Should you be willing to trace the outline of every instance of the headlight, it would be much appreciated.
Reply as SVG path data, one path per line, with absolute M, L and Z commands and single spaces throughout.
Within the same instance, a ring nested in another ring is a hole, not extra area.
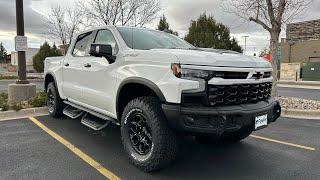
M 190 69 L 181 69 L 181 78 L 187 79 L 190 78 L 197 78 L 207 80 L 209 77 L 211 73 L 212 72 L 204 70 Z
M 191 80 L 198 81 L 199 83 L 199 89 L 185 90 L 183 91 L 187 93 L 192 93 L 201 92 L 205 91 L 205 87 L 206 81 L 208 81 L 210 78 L 211 71 L 204 70 L 188 69 L 182 69 L 180 65 L 181 64 L 172 64 L 171 67 L 172 71 L 175 76 L 179 78 Z
M 203 70 L 193 69 L 186 69 L 185 67 L 183 70 L 179 64 L 172 64 L 171 68 L 174 75 L 179 78 L 186 79 L 198 79 L 209 80 L 209 79 L 211 75 L 212 71 Z

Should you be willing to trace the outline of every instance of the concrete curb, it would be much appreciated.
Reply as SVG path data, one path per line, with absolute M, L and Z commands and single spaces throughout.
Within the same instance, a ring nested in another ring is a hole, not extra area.
M 305 119 L 309 119 L 320 120 L 320 110 L 304 110 L 288 109 L 282 109 L 282 111 L 281 116 L 283 117 L 296 118 Z
M 320 86 L 320 81 L 293 81 L 285 80 L 281 80 L 276 83 L 280 84 L 295 85 L 310 86 Z
M 43 79 L 26 79 L 30 82 L 42 82 L 45 80 Z M 18 79 L 10 79 L 12 80 L 6 79 L 2 79 L 4 80 L 0 80 L 1 83 L 1 81 L 6 82 L 10 82 L 14 81 L 14 82 Z
M 295 85 L 281 84 L 277 84 L 277 87 L 291 88 L 295 88 L 308 89 L 313 89 L 320 90 L 320 86 L 309 86 L 299 85 Z
M 10 120 L 13 119 L 26 118 L 30 116 L 36 116 L 47 115 L 48 113 L 47 107 L 41 107 L 39 108 L 35 108 L 23 109 L 19 111 L 8 111 L 0 112 L 0 121 Z

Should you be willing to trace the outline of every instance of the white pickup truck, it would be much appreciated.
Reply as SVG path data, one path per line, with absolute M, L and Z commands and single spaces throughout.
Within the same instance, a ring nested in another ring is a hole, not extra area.
M 173 162 L 178 152 L 177 134 L 191 134 L 200 142 L 214 140 L 219 140 L 236 142 L 247 137 L 254 131 L 265 127 L 279 117 L 281 109 L 279 103 L 271 97 L 272 79 L 271 75 L 272 69 L 269 62 L 259 58 L 247 56 L 232 51 L 196 48 L 178 37 L 164 32 L 140 28 L 106 26 L 97 28 L 81 33 L 70 45 L 67 55 L 63 57 L 52 57 L 45 59 L 45 90 L 47 94 L 47 105 L 51 116 L 56 117 L 66 115 L 72 118 L 80 118 L 83 124 L 95 130 L 100 130 L 104 128 L 111 122 L 120 125 L 123 145 L 126 152 L 132 162 L 144 171 L 151 171 L 162 168 Z

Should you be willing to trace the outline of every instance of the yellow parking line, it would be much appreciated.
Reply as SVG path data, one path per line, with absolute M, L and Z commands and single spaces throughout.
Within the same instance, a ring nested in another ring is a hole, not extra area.
M 94 168 L 107 178 L 111 180 L 119 180 L 120 178 L 118 177 L 110 171 L 105 168 L 104 167 L 89 156 L 76 147 L 68 141 L 48 128 L 36 119 L 33 117 L 29 117 L 30 120 L 39 127 L 55 139 L 65 146 L 76 155 L 79 157 L 84 161 Z
M 277 140 L 264 137 L 260 136 L 252 135 L 249 136 L 254 138 L 263 140 L 276 143 L 282 144 L 294 147 L 301 148 L 306 150 L 315 151 L 316 149 L 314 148 L 305 146 L 292 143 L 281 141 Z

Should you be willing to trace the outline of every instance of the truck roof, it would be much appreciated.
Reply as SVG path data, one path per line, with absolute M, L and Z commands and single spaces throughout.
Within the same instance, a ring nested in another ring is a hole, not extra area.
M 106 28 L 111 28 L 116 29 L 116 27 L 132 28 L 137 29 L 143 29 L 157 31 L 159 30 L 149 29 L 151 28 L 140 27 L 126 26 L 110 25 L 103 25 L 105 26 L 100 26 L 94 27 L 84 31 L 82 31 L 77 35 L 84 33 L 92 31 L 101 29 Z

